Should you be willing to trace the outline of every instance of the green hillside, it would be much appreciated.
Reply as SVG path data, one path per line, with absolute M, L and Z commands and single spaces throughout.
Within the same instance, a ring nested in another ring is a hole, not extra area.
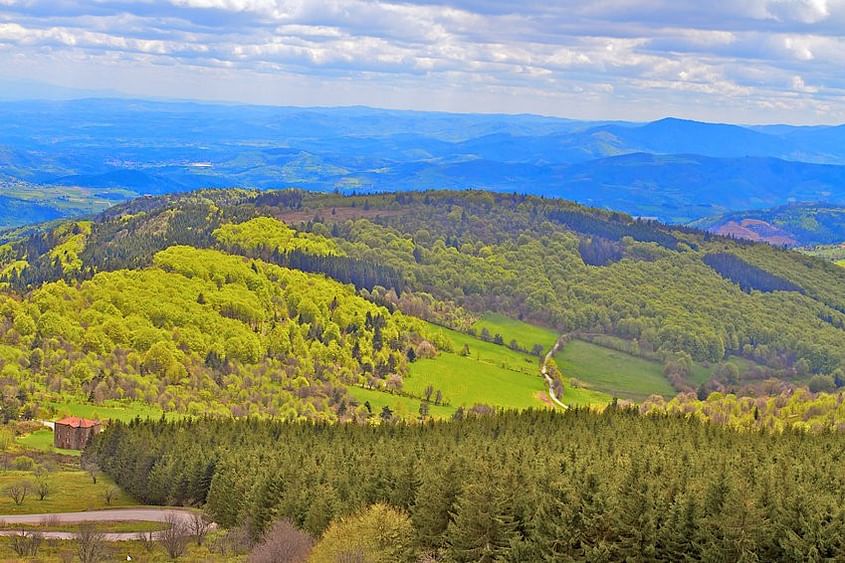
M 841 345 L 845 324 L 845 271 L 832 264 L 793 252 L 646 221 L 557 200 L 474 191 L 352 196 L 284 191 L 223 190 L 139 199 L 110 209 L 88 222 L 71 222 L 18 233 L 0 248 L 1 358 L 11 411 L 33 416 L 49 401 L 95 402 L 127 399 L 177 413 L 269 414 L 283 417 L 332 420 L 365 416 L 352 388 L 364 386 L 378 392 L 404 390 L 415 395 L 433 385 L 455 406 L 489 402 L 496 406 L 542 406 L 538 359 L 561 334 L 608 336 L 656 363 L 569 347 L 560 358 L 565 378 L 581 379 L 587 387 L 566 389 L 563 397 L 577 405 L 607 400 L 596 392 L 639 399 L 654 393 L 671 396 L 676 390 L 766 392 L 758 383 L 770 377 L 803 386 L 816 376 L 841 384 L 845 350 Z M 754 363 L 753 371 L 728 368 L 731 357 Z M 424 324 L 419 319 L 460 330 L 451 331 Z M 505 378 L 505 372 L 526 377 L 522 380 Z

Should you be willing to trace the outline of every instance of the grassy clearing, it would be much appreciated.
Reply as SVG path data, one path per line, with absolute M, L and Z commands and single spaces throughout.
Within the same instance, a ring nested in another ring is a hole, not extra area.
M 97 483 L 93 483 L 88 473 L 81 471 L 60 471 L 49 473 L 47 477 L 52 492 L 42 502 L 33 492 L 28 494 L 21 505 L 17 505 L 5 492 L 10 485 L 20 482 L 36 483 L 32 472 L 18 471 L 6 471 L 0 474 L 0 514 L 20 514 L 70 512 L 105 509 L 138 505 L 139 504 L 123 492 L 118 490 L 108 505 L 105 500 L 105 491 L 117 487 L 106 475 L 98 474 Z
M 520 371 L 516 371 L 480 360 L 472 356 L 466 357 L 451 353 L 441 353 L 434 359 L 420 360 L 411 365 L 410 375 L 405 382 L 405 390 L 416 395 L 422 395 L 428 384 L 442 391 L 444 399 L 453 407 L 461 406 L 468 407 L 480 403 L 507 408 L 542 408 L 545 403 L 538 398 L 538 394 L 542 395 L 545 391 L 545 384 L 536 369 L 532 375 Z
M 487 342 L 463 333 L 435 325 L 430 325 L 431 329 L 444 335 L 451 341 L 454 351 L 454 355 L 458 355 L 467 345 L 469 352 L 468 358 L 486 365 L 517 371 L 525 374 L 534 376 L 539 373 L 539 358 L 531 355 L 515 351 L 505 346 L 495 344 L 491 342 Z
M 559 335 L 553 330 L 519 321 L 497 313 L 487 313 L 472 326 L 479 334 L 485 327 L 492 336 L 500 334 L 507 345 L 514 339 L 523 349 L 530 350 L 536 344 L 542 345 L 544 350 L 548 351 L 554 345 Z
M 76 416 L 98 420 L 106 420 L 110 419 L 128 422 L 139 416 L 141 419 L 152 418 L 156 419 L 161 418 L 163 412 L 160 408 L 139 402 L 130 402 L 108 401 L 102 404 L 93 404 L 70 400 L 65 401 L 48 403 L 49 407 L 55 411 L 57 419 L 64 416 Z M 179 417 L 177 413 L 167 413 L 166 418 Z
M 64 455 L 77 456 L 81 456 L 81 451 L 56 448 L 53 446 L 54 440 L 54 435 L 52 430 L 46 428 L 21 436 L 16 439 L 16 443 L 25 449 L 30 450 L 35 450 L 43 452 L 51 452 Z
M 623 398 L 638 401 L 645 400 L 649 395 L 657 394 L 669 397 L 677 394 L 664 376 L 661 364 L 580 340 L 572 340 L 554 357 L 564 377 L 564 381 L 570 378 L 575 378 L 584 383 L 588 388 Z
M 565 385 L 564 395 L 561 401 L 565 404 L 571 407 L 600 406 L 609 404 L 612 400 L 612 396 L 606 393 L 592 389 L 578 387 L 574 387 L 570 385 Z
M 404 419 L 418 418 L 419 412 L 420 400 L 376 390 L 366 389 L 359 387 L 348 387 L 349 394 L 362 404 L 369 402 L 374 415 L 378 416 L 384 406 L 388 406 L 395 415 Z M 435 418 L 441 419 L 450 417 L 457 407 L 436 406 L 430 403 L 429 408 L 429 415 Z

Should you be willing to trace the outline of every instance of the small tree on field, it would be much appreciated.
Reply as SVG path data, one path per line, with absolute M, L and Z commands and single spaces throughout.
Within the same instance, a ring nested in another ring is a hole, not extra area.
M 187 524 L 188 530 L 198 546 L 202 544 L 212 525 L 211 520 L 203 512 L 193 512 Z
M 50 485 L 46 478 L 42 478 L 37 481 L 35 489 L 39 500 L 41 501 L 45 500 L 50 493 L 51 489 Z
M 428 402 L 430 401 L 433 393 L 434 393 L 434 389 L 432 385 L 430 384 L 425 388 L 424 393 L 424 399 L 427 403 Z
M 97 483 L 97 472 L 99 471 L 99 467 L 96 463 L 86 460 L 81 463 L 82 469 L 88 473 L 92 480 L 93 485 Z
M 11 547 L 19 557 L 33 557 L 37 556 L 41 544 L 43 540 L 43 533 L 36 531 L 24 531 L 11 537 Z
M 6 487 L 6 493 L 13 501 L 19 507 L 25 500 L 33 485 L 27 481 L 18 481 Z
M 103 493 L 104 500 L 107 505 L 111 505 L 112 501 L 118 496 L 119 490 L 117 487 L 107 487 Z
M 93 523 L 85 522 L 80 525 L 75 537 L 77 544 L 77 555 L 82 563 L 95 563 L 102 560 L 107 556 L 106 551 L 105 534 L 97 529 Z

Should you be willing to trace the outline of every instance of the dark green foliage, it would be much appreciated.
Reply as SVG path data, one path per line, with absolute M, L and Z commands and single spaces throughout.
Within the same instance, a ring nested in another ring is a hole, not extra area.
M 739 285 L 746 293 L 754 290 L 766 292 L 779 291 L 802 291 L 800 286 L 748 263 L 734 255 L 726 253 L 706 254 L 702 260 L 724 277 Z
M 845 555 L 845 473 L 841 437 L 835 434 L 741 432 L 666 415 L 643 416 L 625 409 L 611 409 L 600 415 L 581 410 L 508 412 L 490 416 L 465 415 L 450 422 L 369 425 L 293 423 L 254 419 L 141 422 L 111 425 L 84 454 L 143 502 L 207 503 L 207 509 L 222 526 L 248 525 L 255 537 L 280 518 L 319 536 L 332 520 L 354 514 L 381 502 L 408 511 L 414 526 L 417 552 L 435 554 L 451 561 L 682 561 L 784 561 L 840 559 Z

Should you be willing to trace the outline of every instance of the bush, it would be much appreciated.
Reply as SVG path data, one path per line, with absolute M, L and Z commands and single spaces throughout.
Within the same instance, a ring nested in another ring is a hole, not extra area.
M 308 533 L 298 529 L 287 520 L 280 520 L 275 523 L 249 555 L 248 563 L 300 563 L 306 561 L 313 548 L 314 540 Z
M 836 387 L 834 380 L 832 376 L 816 375 L 811 378 L 808 385 L 810 391 L 814 393 L 823 392 L 831 392 L 835 391 Z
M 384 504 L 376 504 L 357 515 L 342 519 L 333 523 L 313 550 L 310 560 L 316 563 L 334 563 L 339 560 L 352 561 L 365 561 L 377 563 L 390 563 L 414 560 L 414 531 L 409 517 L 402 511 Z
M 20 471 L 30 471 L 34 468 L 35 464 L 34 460 L 27 456 L 17 456 L 13 461 L 12 465 L 15 470 Z

